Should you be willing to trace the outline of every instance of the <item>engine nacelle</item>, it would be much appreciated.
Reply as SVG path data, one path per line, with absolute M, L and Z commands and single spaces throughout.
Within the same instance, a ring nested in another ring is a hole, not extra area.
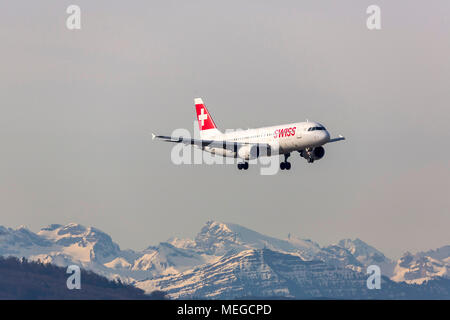
M 322 158 L 325 154 L 325 149 L 321 146 L 314 148 L 312 154 L 313 152 L 313 156 L 314 160 L 318 160 Z
M 310 148 L 301 151 L 300 154 L 303 157 L 308 160 L 318 160 L 322 158 L 325 154 L 325 149 L 321 146 L 310 149 L 312 148 Z
M 246 145 L 239 148 L 237 154 L 238 152 L 238 157 L 243 159 L 245 160 L 249 160 L 250 158 L 250 151 L 251 147 L 250 145 Z

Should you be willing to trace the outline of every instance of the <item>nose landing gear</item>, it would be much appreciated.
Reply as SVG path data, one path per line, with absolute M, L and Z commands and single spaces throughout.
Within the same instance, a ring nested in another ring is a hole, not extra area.
M 290 170 L 291 168 L 291 163 L 287 161 L 288 157 L 289 159 L 290 153 L 286 154 L 284 154 L 285 159 L 283 163 L 282 161 L 280 164 L 280 169 L 283 170 Z
M 308 163 L 313 163 L 315 160 L 313 156 L 312 151 L 311 149 L 307 149 L 305 150 L 300 150 L 299 152 L 300 156 L 306 159 Z

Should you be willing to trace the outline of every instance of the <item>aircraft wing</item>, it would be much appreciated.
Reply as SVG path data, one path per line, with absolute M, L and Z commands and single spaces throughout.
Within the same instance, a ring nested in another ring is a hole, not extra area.
M 345 137 L 341 135 L 340 134 L 337 138 L 333 138 L 328 141 L 328 143 L 335 142 L 343 140 L 345 140 Z
M 152 140 L 156 139 L 168 142 L 181 143 L 189 145 L 196 145 L 202 148 L 206 147 L 206 146 L 214 148 L 221 148 L 231 150 L 236 150 L 243 146 L 253 145 L 257 145 L 261 148 L 265 148 L 269 150 L 271 148 L 269 144 L 263 143 L 239 142 L 235 141 L 219 140 L 206 140 L 189 138 L 181 137 L 174 137 L 168 136 L 156 135 L 152 133 Z

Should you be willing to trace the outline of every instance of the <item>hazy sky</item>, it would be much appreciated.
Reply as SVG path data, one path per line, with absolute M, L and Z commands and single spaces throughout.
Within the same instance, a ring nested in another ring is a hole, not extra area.
M 272 236 L 283 238 L 289 233 L 327 244 L 346 238 L 358 237 L 394 258 L 404 252 L 432 249 L 450 243 L 450 85 L 450 1 L 440 1 L 142 1 L 15 1 L 0 2 L 0 225 L 14 227 L 23 224 L 35 231 L 48 224 L 75 222 L 98 227 L 111 235 L 122 248 L 142 249 L 172 236 L 193 237 L 208 219 L 237 223 Z M 327 146 L 325 158 L 310 165 L 296 154 L 291 157 L 292 171 L 262 177 L 254 166 L 244 173 L 233 166 L 174 166 L 170 160 L 171 144 L 151 141 L 151 132 L 170 134 L 175 127 L 193 130 L 195 115 L 193 99 L 202 96 L 220 129 L 254 127 L 301 121 L 307 118 L 321 122 L 335 135 L 344 134 L 348 140 Z M 366 27 L 366 7 L 375 3 L 381 7 L 382 31 L 369 31 Z M 81 31 L 69 31 L 65 25 L 69 3 L 81 6 Z

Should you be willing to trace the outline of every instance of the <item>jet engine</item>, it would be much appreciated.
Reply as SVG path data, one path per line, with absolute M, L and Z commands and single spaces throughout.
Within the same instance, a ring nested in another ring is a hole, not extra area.
M 318 147 L 305 149 L 300 151 L 300 155 L 306 159 L 310 162 L 321 159 L 325 154 L 325 149 L 321 146 Z
M 251 147 L 250 145 L 247 145 L 240 147 L 237 153 L 238 153 L 239 158 L 241 158 L 245 160 L 249 160 L 250 159 L 250 155 Z
M 318 160 L 322 158 L 325 154 L 325 149 L 321 146 L 314 148 L 313 151 L 312 150 L 314 160 Z

